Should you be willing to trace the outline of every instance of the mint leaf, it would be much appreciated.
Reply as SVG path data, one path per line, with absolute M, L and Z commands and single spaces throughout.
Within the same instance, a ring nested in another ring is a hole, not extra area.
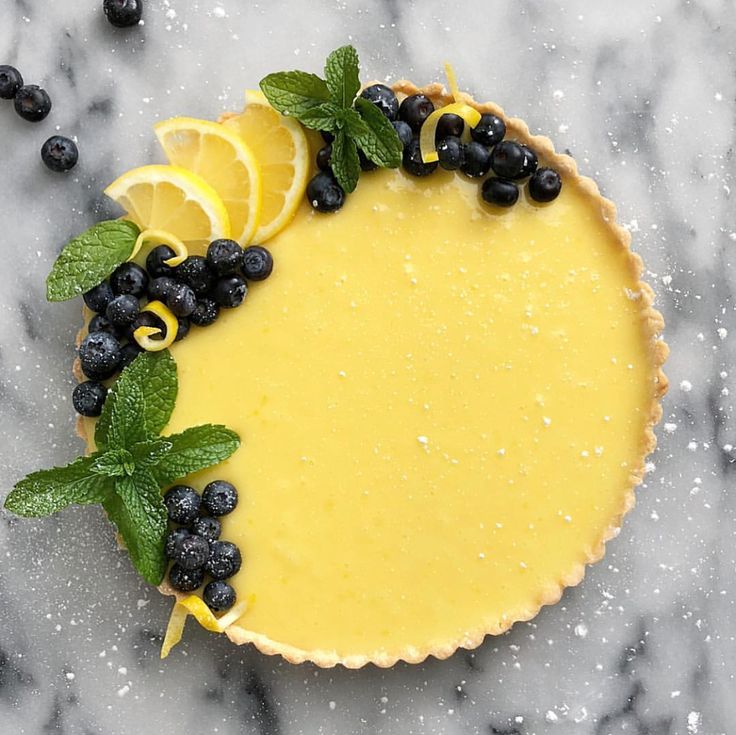
M 298 119 L 308 110 L 329 100 L 330 96 L 329 90 L 325 82 L 315 75 L 300 71 L 292 71 L 269 74 L 261 80 L 260 87 L 270 104 L 282 114 L 292 116 Z
M 125 220 L 113 220 L 98 223 L 68 243 L 61 252 L 46 280 L 48 302 L 58 302 L 68 300 L 85 292 L 97 285 L 111 274 L 116 267 L 127 260 L 131 254 L 140 231 L 135 223 Z
M 239 446 L 240 440 L 237 434 L 224 426 L 207 424 L 190 428 L 181 433 L 168 436 L 164 439 L 171 444 L 171 448 L 155 466 L 150 467 L 150 471 L 160 486 L 164 487 L 194 472 L 219 463 L 234 453 Z
M 340 109 L 334 102 L 325 102 L 306 111 L 300 115 L 299 120 L 304 126 L 312 129 L 331 132 L 335 132 L 338 127 L 336 116 Z
M 155 438 L 135 444 L 130 450 L 135 466 L 142 468 L 154 466 L 161 462 L 171 449 L 173 444 L 164 438 Z
M 92 473 L 91 469 L 100 455 L 94 454 L 88 457 L 81 457 L 64 467 L 57 467 L 32 473 L 16 484 L 6 498 L 4 505 L 5 509 L 21 516 L 30 517 L 40 517 L 52 514 L 71 504 L 83 505 L 102 502 L 112 491 L 112 480 Z
M 359 97 L 356 101 L 356 107 L 361 116 L 364 123 L 364 129 L 356 127 L 351 133 L 357 144 L 369 159 L 380 167 L 395 168 L 401 164 L 402 159 L 403 147 L 396 131 L 391 123 L 375 105 L 368 100 Z
M 332 100 L 338 105 L 344 108 L 350 108 L 360 88 L 359 71 L 359 61 L 356 49 L 351 44 L 337 49 L 328 56 L 324 69 L 326 81 Z
M 335 177 L 344 190 L 349 193 L 355 190 L 360 174 L 360 163 L 355 142 L 348 134 L 345 129 L 339 129 L 332 144 L 331 165 Z
M 117 448 L 125 448 L 150 437 L 146 429 L 146 408 L 143 390 L 139 383 L 128 380 L 126 385 L 120 387 L 122 376 L 106 400 L 106 404 L 110 401 L 110 425 L 107 437 L 107 442 L 109 446 Z
M 125 394 L 129 386 L 135 384 L 142 390 L 144 407 L 143 419 L 145 434 L 136 441 L 158 434 L 164 429 L 174 408 L 178 387 L 176 364 L 167 349 L 160 352 L 143 352 L 129 366 L 124 369 L 108 395 L 101 415 L 96 425 L 95 440 L 98 449 L 105 449 L 110 442 L 111 421 L 114 407 L 117 403 L 120 394 Z
M 113 478 L 125 475 L 131 475 L 135 467 L 135 462 L 131 453 L 124 449 L 111 449 L 100 453 L 91 468 L 91 471 L 97 474 Z
M 126 476 L 116 479 L 114 483 L 115 493 L 107 499 L 103 504 L 109 518 L 116 526 L 124 542 L 135 568 L 150 584 L 157 585 L 162 581 L 166 566 L 164 549 L 167 530 L 167 513 L 161 494 L 159 485 L 148 470 L 139 469 L 130 477 Z

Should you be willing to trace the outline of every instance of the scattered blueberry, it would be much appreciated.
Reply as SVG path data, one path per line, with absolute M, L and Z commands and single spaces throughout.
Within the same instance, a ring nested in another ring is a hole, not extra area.
M 166 245 L 158 245 L 150 251 L 146 259 L 146 268 L 151 278 L 168 277 L 173 277 L 175 269 L 171 266 L 167 265 L 165 261 L 176 256 L 172 248 Z
M 211 270 L 218 276 L 228 275 L 235 273 L 240 264 L 242 258 L 243 250 L 239 244 L 235 241 L 230 239 L 219 239 L 214 241 L 208 246 L 206 258 Z
M 97 313 L 104 313 L 108 305 L 114 297 L 111 287 L 107 281 L 104 281 L 86 292 L 83 297 L 84 301 L 88 308 Z
M 251 246 L 246 248 L 243 254 L 242 267 L 243 274 L 247 280 L 254 281 L 260 281 L 264 280 L 270 276 L 273 270 L 273 259 L 271 253 L 265 248 L 261 246 Z
M 205 488 L 202 494 L 202 503 L 205 509 L 213 516 L 222 516 L 228 514 L 234 510 L 237 505 L 238 499 L 237 489 L 231 483 L 220 480 L 216 480 L 208 484 Z
M 495 115 L 486 113 L 481 115 L 481 120 L 475 128 L 471 128 L 471 138 L 475 141 L 480 143 L 488 147 L 491 147 L 502 141 L 506 133 L 506 126 L 503 120 Z
M 221 532 L 221 523 L 217 518 L 211 517 L 199 517 L 192 523 L 191 532 L 206 539 L 210 543 L 218 540 Z
M 159 301 L 165 303 L 169 292 L 176 284 L 173 278 L 166 276 L 160 276 L 150 280 L 148 288 L 148 298 L 152 301 Z
M 488 203 L 503 207 L 508 207 L 512 206 L 517 202 L 519 195 L 519 190 L 517 185 L 512 181 L 506 180 L 501 178 L 491 177 L 484 182 L 482 188 L 482 199 Z
M 172 313 L 178 317 L 185 317 L 190 315 L 195 310 L 197 303 L 197 298 L 193 289 L 183 283 L 174 283 L 168 291 L 166 298 L 166 304 Z
M 316 164 L 321 171 L 325 171 L 329 170 L 330 166 L 332 150 L 332 144 L 327 144 L 319 150 L 316 157 Z
M 18 90 L 14 98 L 14 106 L 18 115 L 27 121 L 32 122 L 39 122 L 46 118 L 50 111 L 52 106 L 51 100 L 47 92 L 36 85 L 25 85 Z
M 105 314 L 108 320 L 116 326 L 123 327 L 128 327 L 134 322 L 139 313 L 139 304 L 138 300 L 135 296 L 128 294 L 122 294 L 114 297 L 107 306 Z
M 241 553 L 236 545 L 227 541 L 214 541 L 210 546 L 210 552 L 205 567 L 206 572 L 216 580 L 221 580 L 231 577 L 239 571 L 242 561 Z
M 396 120 L 392 124 L 398 135 L 403 147 L 405 147 L 410 144 L 413 138 L 413 132 L 410 126 L 402 120 Z
M 399 118 L 410 126 L 414 133 L 418 133 L 421 127 L 424 122 L 434 110 L 434 105 L 430 99 L 424 95 L 420 94 L 415 94 L 404 99 L 401 103 L 399 109 Z
M 399 103 L 395 94 L 389 87 L 383 84 L 374 84 L 362 90 L 361 97 L 370 101 L 391 121 L 396 120 L 399 112 Z
M 206 585 L 203 591 L 203 598 L 206 605 L 215 612 L 227 610 L 235 603 L 236 597 L 235 590 L 228 583 L 221 580 L 213 580 Z
M 112 376 L 119 367 L 121 356 L 120 346 L 116 338 L 106 332 L 93 332 L 85 337 L 82 341 L 79 348 L 79 357 L 82 370 L 87 377 L 93 380 L 103 380 Z
M 202 568 L 208 559 L 210 547 L 208 542 L 202 536 L 191 534 L 179 540 L 176 545 L 172 558 L 174 562 L 184 569 L 190 570 Z
M 201 499 L 198 493 L 191 487 L 184 485 L 176 485 L 168 490 L 164 495 L 164 503 L 167 509 L 169 519 L 173 522 L 183 525 L 187 525 L 193 522 L 199 513 L 201 505 Z
M 146 294 L 149 282 L 149 276 L 143 268 L 135 263 L 131 262 L 125 262 L 117 267 L 111 275 L 109 280 L 111 288 L 116 295 L 127 294 L 140 298 Z
M 130 342 L 121 348 L 121 360 L 119 368 L 122 370 L 132 363 L 135 358 L 144 350 L 135 342 Z
M 178 528 L 169 531 L 166 537 L 165 544 L 165 553 L 167 558 L 172 559 L 176 551 L 178 544 L 184 539 L 191 535 L 191 532 L 185 528 Z
M 23 80 L 19 71 L 14 67 L 7 65 L 0 65 L 0 98 L 9 100 L 14 98 L 17 92 L 23 85 Z
M 471 141 L 464 147 L 464 160 L 461 166 L 462 172 L 468 176 L 473 177 L 481 177 L 486 175 L 490 169 L 491 163 L 491 154 L 488 148 L 477 142 Z
M 465 158 L 465 153 L 464 146 L 459 138 L 455 136 L 448 136 L 441 140 L 436 146 L 440 166 L 447 170 L 458 170 L 464 162 Z
M 244 300 L 247 294 L 247 285 L 242 276 L 236 275 L 222 277 L 215 284 L 211 292 L 211 296 L 221 307 L 230 308 L 234 308 L 240 306 Z
M 203 298 L 198 301 L 195 309 L 190 316 L 191 323 L 201 327 L 209 326 L 215 322 L 219 314 L 219 305 L 213 300 L 209 298 Z
M 532 199 L 538 202 L 549 202 L 555 199 L 560 193 L 562 186 L 562 181 L 558 172 L 550 168 L 538 168 L 529 181 L 529 193 Z
M 177 564 L 173 564 L 169 572 L 169 582 L 174 589 L 184 592 L 190 592 L 195 590 L 203 584 L 205 574 L 202 568 L 190 570 L 185 569 Z
M 81 416 L 96 417 L 100 415 L 108 392 L 106 387 L 97 381 L 87 381 L 78 384 L 73 390 L 72 399 L 74 408 Z
M 524 170 L 527 165 L 527 153 L 521 145 L 517 141 L 504 140 L 497 144 L 493 149 L 491 153 L 491 168 L 499 177 L 509 179 L 519 179 L 525 176 Z
M 371 171 L 377 169 L 378 165 L 368 158 L 366 154 L 360 149 L 358 149 L 358 154 L 360 166 L 362 171 Z
M 207 262 L 205 257 L 196 255 L 187 257 L 175 270 L 175 278 L 191 288 L 197 296 L 204 296 L 212 288 L 214 281 L 214 275 Z
M 108 320 L 106 316 L 97 313 L 90 321 L 88 327 L 88 333 L 99 332 L 106 332 L 116 337 L 119 337 L 119 330 Z
M 177 333 L 174 341 L 179 341 L 185 338 L 189 332 L 190 328 L 190 320 L 185 317 L 177 317 L 178 326 L 177 327 Z
M 536 154 L 532 149 L 525 145 L 521 144 L 523 150 L 525 155 L 525 158 L 522 171 L 523 177 L 530 176 L 537 170 L 538 164 L 538 158 Z
M 426 176 L 434 172 L 438 165 L 438 162 L 426 163 L 422 161 L 419 139 L 415 137 L 409 145 L 404 149 L 403 156 L 403 168 L 410 174 L 414 176 L 421 177 Z
M 47 139 L 41 149 L 41 156 L 44 164 L 52 171 L 61 173 L 69 171 L 77 164 L 79 155 L 77 145 L 70 139 L 61 135 L 56 135 Z
M 334 212 L 338 210 L 343 206 L 346 196 L 344 191 L 337 181 L 332 173 L 326 171 L 317 174 L 309 183 L 306 191 L 308 200 L 314 209 L 325 213 Z
M 108 20 L 113 26 L 122 28 L 137 25 L 142 18 L 143 0 L 104 0 L 103 5 L 104 12 Z
M 438 122 L 434 139 L 438 142 L 449 136 L 460 137 L 463 132 L 465 123 L 462 117 L 453 113 L 446 113 L 441 116 Z

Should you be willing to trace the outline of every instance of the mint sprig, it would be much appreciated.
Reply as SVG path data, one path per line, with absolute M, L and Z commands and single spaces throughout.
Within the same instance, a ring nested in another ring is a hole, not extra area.
M 293 117 L 309 128 L 331 132 L 335 137 L 332 148 L 331 161 L 332 170 L 338 182 L 346 192 L 352 192 L 357 185 L 360 172 L 358 148 L 378 167 L 395 168 L 401 164 L 403 147 L 397 133 L 387 118 L 368 100 L 357 97 L 360 87 L 358 54 L 354 47 L 348 45 L 333 51 L 327 58 L 324 71 L 325 79 L 300 71 L 281 72 L 267 75 L 260 83 L 261 89 L 272 106 L 283 114 Z
M 158 585 L 163 578 L 166 564 L 164 546 L 167 529 L 167 513 L 162 498 L 162 488 L 191 473 L 217 464 L 231 455 L 239 446 L 238 434 L 223 426 L 209 424 L 190 428 L 181 433 L 160 437 L 173 411 L 178 385 L 175 362 L 167 350 L 156 353 L 142 353 L 125 369 L 109 394 L 96 428 L 95 439 L 98 451 L 89 456 L 79 458 L 66 466 L 35 472 L 18 482 L 5 500 L 5 508 L 19 516 L 40 517 L 54 513 L 69 505 L 101 504 L 122 537 L 135 568 L 150 584 Z
M 140 231 L 137 225 L 127 220 L 111 220 L 98 223 L 68 243 L 61 252 L 47 278 L 47 301 L 58 302 L 68 300 L 84 293 L 100 283 L 112 273 L 116 267 L 127 260 L 131 255 Z

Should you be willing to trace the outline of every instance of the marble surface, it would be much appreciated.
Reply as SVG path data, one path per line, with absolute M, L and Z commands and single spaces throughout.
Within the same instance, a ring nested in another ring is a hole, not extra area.
M 73 436 L 70 365 L 79 304 L 46 305 L 42 281 L 62 242 L 107 213 L 100 189 L 120 172 L 153 158 L 152 122 L 180 113 L 210 117 L 240 104 L 242 91 L 271 70 L 299 67 L 317 71 L 330 49 L 349 41 L 361 51 L 365 78 L 408 76 L 421 83 L 438 78 L 444 58 L 453 60 L 463 85 L 483 99 L 493 99 L 565 148 L 619 205 L 621 221 L 631 228 L 668 323 L 666 337 L 673 350 L 667 369 L 672 385 L 649 474 L 621 536 L 610 544 L 608 555 L 562 603 L 475 650 L 421 665 L 353 671 L 295 667 L 189 627 L 184 645 L 163 664 L 157 656 L 170 605 L 138 580 L 113 542 L 109 527 L 95 509 L 75 509 L 35 523 L 0 516 L 0 730 L 4 735 L 170 733 L 179 727 L 210 733 L 407 735 L 411 733 L 717 735 L 736 732 L 736 609 L 736 493 L 734 489 L 734 311 L 736 220 L 731 194 L 736 111 L 736 5 L 730 0 L 622 0 L 615 4 L 579 0 L 463 0 L 330 0 L 255 2 L 240 0 L 147 0 L 145 26 L 121 32 L 105 24 L 98 0 L 4 0 L 0 6 L 0 63 L 18 64 L 28 81 L 44 84 L 55 100 L 52 115 L 36 127 L 19 120 L 8 103 L 0 104 L 0 303 L 0 464 L 3 492 L 30 470 L 66 461 L 82 449 Z M 43 170 L 38 153 L 42 141 L 56 130 L 78 137 L 82 162 L 70 177 Z

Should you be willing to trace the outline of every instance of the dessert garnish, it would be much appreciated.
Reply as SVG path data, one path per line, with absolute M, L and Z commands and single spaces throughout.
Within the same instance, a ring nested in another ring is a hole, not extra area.
M 137 25 L 142 20 L 143 0 L 104 0 L 103 5 L 103 10 L 107 19 L 111 25 L 121 28 Z

